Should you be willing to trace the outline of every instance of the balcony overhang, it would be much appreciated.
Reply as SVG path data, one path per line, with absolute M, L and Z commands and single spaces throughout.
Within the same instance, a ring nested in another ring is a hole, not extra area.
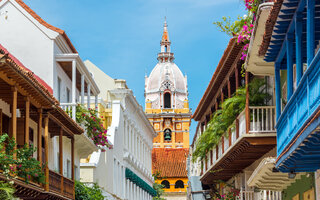
M 72 53 L 74 54 L 56 54 L 55 57 L 55 61 L 59 63 L 70 79 L 72 79 L 72 61 L 76 61 L 76 77 L 80 77 L 82 76 L 80 75 L 85 75 L 87 83 L 85 81 L 85 84 L 91 83 L 89 84 L 92 86 L 91 91 L 92 95 L 97 96 L 100 92 L 100 91 L 94 79 L 78 54 L 76 53 Z M 79 91 L 81 90 L 81 79 L 77 78 L 77 80 L 76 84 Z M 87 88 L 87 85 L 85 85 L 85 88 Z
M 268 75 L 273 76 L 274 74 L 274 63 L 272 62 L 268 62 L 264 61 L 264 57 L 263 56 L 259 56 L 259 49 L 263 39 L 263 37 L 265 30 L 265 25 L 269 15 L 271 9 L 274 3 L 272 2 L 268 2 L 266 3 L 260 4 L 257 15 L 257 20 L 255 21 L 254 28 L 248 51 L 248 56 L 246 60 L 245 67 L 247 70 L 255 75 Z
M 213 184 L 217 181 L 221 180 L 226 181 L 233 177 L 233 176 L 237 174 L 257 160 L 276 146 L 276 134 L 247 134 L 242 136 L 238 139 L 237 143 L 232 146 L 221 158 L 217 160 L 215 164 L 210 168 L 204 174 L 200 179 L 203 184 Z
M 296 134 L 296 135 L 283 151 L 278 157 L 277 161 L 276 166 L 280 171 L 285 172 L 313 172 L 320 168 L 320 161 L 319 163 L 320 155 L 320 147 L 319 149 L 320 141 L 320 105 L 317 111 L 314 116 L 310 117 L 307 121 L 302 127 L 303 129 Z
M 252 187 L 256 187 L 260 189 L 267 190 L 278 191 L 282 191 L 284 190 L 298 179 L 302 178 L 300 177 L 305 173 L 299 173 L 293 178 L 292 179 L 288 177 L 288 173 L 276 172 L 272 171 L 275 167 L 276 158 L 272 157 L 267 157 L 261 161 L 258 167 L 256 168 L 247 182 L 248 186 Z
M 64 200 L 70 200 L 70 198 L 66 197 L 54 192 L 49 191 L 45 191 L 39 184 L 33 183 L 32 182 L 27 184 L 23 180 L 17 179 L 12 179 L 12 180 L 14 183 L 15 191 L 14 195 L 19 199 L 23 199 L 27 200 L 30 199 L 45 200 L 49 199 Z M 0 178 L 0 180 L 7 181 L 7 178 L 3 175 L 1 173 Z
M 92 153 L 99 150 L 99 148 L 94 144 L 92 140 L 88 138 L 88 137 L 85 132 L 84 134 L 79 135 L 75 135 L 75 148 L 77 151 L 81 159 L 82 158 L 86 158 Z

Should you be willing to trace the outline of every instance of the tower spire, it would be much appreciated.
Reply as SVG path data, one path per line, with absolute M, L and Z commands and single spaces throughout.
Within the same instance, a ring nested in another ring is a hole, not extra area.
M 163 32 L 161 43 L 168 42 L 170 42 L 168 32 L 167 26 L 168 28 L 166 17 L 165 15 L 165 18 Z
M 170 52 L 171 49 L 170 48 L 171 43 L 169 37 L 168 32 L 168 28 L 166 16 L 165 16 L 164 20 L 164 24 L 162 38 L 160 43 L 161 47 L 161 53 L 158 54 L 158 60 L 161 62 L 172 62 L 174 59 L 173 53 Z

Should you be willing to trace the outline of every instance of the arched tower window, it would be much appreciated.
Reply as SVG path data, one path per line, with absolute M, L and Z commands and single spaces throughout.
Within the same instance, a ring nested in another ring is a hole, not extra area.
M 165 52 L 167 52 L 167 45 L 165 45 Z
M 167 141 L 171 141 L 171 135 L 172 137 L 171 130 L 169 129 L 165 129 L 164 132 L 164 140 Z
M 171 94 L 168 92 L 164 94 L 164 108 L 171 108 Z
M 165 189 L 170 189 L 170 185 L 169 181 L 165 180 L 164 179 L 161 183 L 161 185 L 163 185 Z
M 177 182 L 176 180 L 175 187 L 176 188 L 184 188 L 184 184 L 182 180 L 178 180 Z

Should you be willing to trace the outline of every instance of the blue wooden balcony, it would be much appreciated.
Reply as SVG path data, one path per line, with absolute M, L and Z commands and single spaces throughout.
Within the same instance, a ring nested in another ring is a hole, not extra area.
M 280 12 L 273 30 L 272 38 L 265 59 L 266 61 L 275 62 L 276 95 L 277 113 L 277 152 L 278 156 L 276 166 L 283 172 L 303 172 L 314 171 L 320 168 L 320 100 L 320 54 L 317 48 L 320 38 L 320 24 L 317 19 L 320 17 L 320 1 L 310 0 L 284 0 Z M 282 87 L 280 72 L 286 70 L 286 88 Z M 283 104 L 281 98 L 284 98 L 284 88 L 287 99 L 286 106 L 280 106 Z M 294 65 L 296 70 L 294 72 Z

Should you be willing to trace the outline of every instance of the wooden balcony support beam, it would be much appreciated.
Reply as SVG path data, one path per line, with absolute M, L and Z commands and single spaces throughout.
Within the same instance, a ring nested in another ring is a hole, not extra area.
M 72 180 L 75 181 L 75 177 L 74 166 L 75 159 L 74 156 L 75 158 L 74 153 L 74 137 L 72 137 L 71 140 L 71 157 L 72 155 L 71 159 L 72 165 L 71 164 L 72 168 L 71 170 L 72 174 Z M 75 184 L 73 184 L 73 199 L 75 199 Z
M 30 101 L 29 97 L 26 97 L 25 100 L 25 119 L 24 124 L 25 132 L 24 137 L 25 135 L 25 145 L 26 143 L 29 147 L 29 129 L 30 113 Z
M 12 136 L 15 142 L 14 150 L 15 149 L 17 148 L 17 94 L 18 96 L 17 91 L 17 89 L 14 85 L 12 88 L 12 102 L 11 106 L 12 118 Z M 14 154 L 14 159 L 16 158 L 16 154 Z
M 239 76 L 238 67 L 236 67 L 235 70 L 235 79 L 236 85 L 236 89 L 238 89 L 239 85 Z
M 247 72 L 245 73 L 245 77 L 246 93 L 246 103 L 245 108 L 246 124 L 246 133 L 249 133 L 250 127 L 250 117 L 249 102 L 249 73 Z
M 3 132 L 2 119 L 2 109 L 0 109 L 0 134 L 1 136 Z
M 62 178 L 61 179 L 61 193 L 63 193 L 63 187 L 64 189 L 63 182 L 64 184 L 63 175 L 63 130 L 64 129 L 60 128 L 59 139 L 59 172 Z
M 49 159 L 49 158 L 48 154 L 49 150 L 49 118 L 47 114 L 44 117 L 44 131 L 45 153 L 45 190 L 48 191 L 49 191 Z
M 42 108 L 38 109 L 38 128 L 37 145 L 37 156 L 38 162 L 39 160 L 42 165 L 42 117 L 43 119 L 42 113 L 42 109 L 40 109 Z

